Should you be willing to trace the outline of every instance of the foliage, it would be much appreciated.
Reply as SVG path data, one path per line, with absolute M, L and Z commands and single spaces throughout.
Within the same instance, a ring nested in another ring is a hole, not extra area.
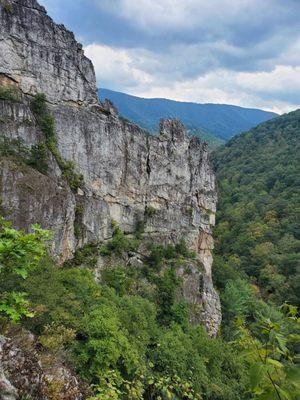
M 155 208 L 151 206 L 147 206 L 145 209 L 145 217 L 147 218 L 151 218 L 155 216 L 157 212 L 157 208 L 156 210 Z
M 87 244 L 82 247 L 77 249 L 74 255 L 73 259 L 70 260 L 65 262 L 65 266 L 68 267 L 78 266 L 82 266 L 82 265 L 90 267 L 94 267 L 97 262 L 97 258 L 99 255 L 100 250 L 99 248 L 99 244 L 94 242 L 90 242 L 92 243 Z
M 39 337 L 39 341 L 44 349 L 51 351 L 51 354 L 56 354 L 60 355 L 63 354 L 65 348 L 73 342 L 75 338 L 75 333 L 73 329 L 68 328 L 63 325 L 56 325 L 52 323 L 51 325 L 46 325 L 41 336 Z
M 4 11 L 8 14 L 12 14 L 13 10 L 12 6 L 9 2 L 5 0 L 1 0 L 0 4 L 3 8 Z
M 294 324 L 295 328 L 298 333 L 286 334 L 285 326 L 281 323 L 277 322 L 273 322 L 269 319 L 262 318 L 258 321 L 257 326 L 258 333 L 255 337 L 245 326 L 240 319 L 237 322 L 239 333 L 239 337 L 235 340 L 234 344 L 246 359 L 249 366 L 250 382 L 250 391 L 253 399 L 262 400 L 295 400 L 299 399 L 300 393 L 300 371 L 298 366 L 294 364 L 295 359 L 295 355 L 289 346 L 290 343 L 299 342 L 300 336 L 300 321 L 297 317 L 297 308 L 286 305 L 283 307 L 288 310 L 287 318 Z
M 299 177 L 300 163 L 299 154 L 300 112 L 296 111 L 263 124 L 240 136 L 231 140 L 226 146 L 215 153 L 214 158 L 219 184 L 219 210 L 217 214 L 217 226 L 215 230 L 216 248 L 214 259 L 214 280 L 221 293 L 223 315 L 222 336 L 227 340 L 237 337 L 232 344 L 248 366 L 250 383 L 246 394 L 252 399 L 268 400 L 299 399 L 299 369 L 297 365 L 299 361 L 299 321 L 296 316 L 298 309 L 288 304 L 293 303 L 299 306 L 299 267 L 300 233 L 299 229 L 300 191 L 300 182 Z M 278 309 L 283 302 L 284 306 Z
M 7 100 L 13 102 L 18 102 L 19 100 L 19 94 L 17 88 L 13 86 L 0 86 L 0 100 Z
M 100 251 L 101 256 L 110 256 L 113 254 L 120 257 L 126 252 L 133 251 L 137 250 L 139 244 L 139 240 L 135 238 L 132 238 L 127 235 L 117 226 L 115 225 L 113 235 L 111 240 L 101 246 Z
M 10 139 L 4 136 L 0 136 L 0 155 L 3 157 L 9 157 L 13 158 L 17 160 L 25 160 L 29 159 L 30 155 L 30 151 L 25 145 L 23 140 L 21 139 Z
M 30 156 L 26 163 L 33 168 L 37 170 L 43 174 L 47 174 L 48 168 L 47 157 L 48 159 L 48 150 L 45 144 L 44 143 L 40 143 L 32 146 L 30 150 Z
M 179 282 L 172 264 L 149 276 L 155 289 L 148 299 L 140 297 L 137 288 L 141 283 L 144 272 L 140 269 L 135 270 L 121 265 L 104 270 L 101 283 L 96 282 L 92 272 L 79 266 L 92 254 L 98 251 L 98 245 L 85 248 L 74 263 L 58 268 L 48 256 L 39 262 L 45 254 L 45 245 L 43 240 L 49 236 L 37 226 L 32 234 L 26 234 L 14 230 L 3 221 L 0 244 L 1 266 L 1 294 L 17 293 L 22 297 L 26 292 L 28 303 L 24 305 L 16 296 L 13 313 L 5 313 L 6 317 L 16 321 L 29 314 L 32 318 L 23 320 L 22 325 L 38 336 L 45 354 L 73 363 L 82 378 L 95 390 L 92 399 L 171 399 L 246 400 L 252 398 L 262 399 L 271 391 L 269 373 L 281 395 L 281 400 L 286 399 L 282 394 L 292 390 L 291 399 L 295 400 L 298 388 L 295 374 L 294 361 L 297 349 L 298 331 L 294 326 L 297 321 L 295 309 L 287 305 L 276 313 L 271 309 L 272 319 L 263 316 L 269 312 L 255 295 L 255 289 L 245 281 L 229 281 L 223 293 L 224 315 L 227 320 L 253 320 L 249 329 L 240 322 L 231 333 L 237 335 L 233 343 L 227 343 L 221 339 L 210 339 L 202 327 L 193 327 L 189 324 L 187 310 L 175 297 Z M 179 256 L 175 251 L 185 252 L 185 245 L 164 249 L 170 261 Z M 257 365 L 260 355 L 267 357 L 263 368 Z M 257 383 L 252 375 L 257 370 L 263 372 Z M 22 277 L 14 281 L 6 271 L 12 270 L 12 276 Z M 261 312 L 259 319 L 254 317 L 255 311 Z M 28 304 L 34 313 L 28 314 Z M 115 229 L 120 236 L 119 228 L 114 224 Z M 11 286 L 19 291 L 10 291 Z
M 4 136 L 0 136 L 0 155 L 3 157 L 8 157 L 12 159 L 16 162 L 22 162 L 44 174 L 46 174 L 48 169 L 47 159 L 48 157 L 48 153 L 46 145 L 44 143 L 40 143 L 32 146 L 29 148 L 27 147 L 22 139 L 10 139 Z
M 179 260 L 183 258 L 195 258 L 195 253 L 191 251 L 187 248 L 186 242 L 182 238 L 176 245 L 169 244 L 165 246 L 161 245 L 150 245 L 150 253 L 146 261 L 148 266 L 152 268 L 157 271 L 159 271 L 163 263 L 164 263 L 168 260 Z
M 28 298 L 35 313 L 34 317 L 23 322 L 25 327 L 40 336 L 40 341 L 45 349 L 57 357 L 67 357 L 77 369 L 78 373 L 89 383 L 94 386 L 95 398 L 140 399 L 169 398 L 170 394 L 183 399 L 195 398 L 204 398 L 218 400 L 237 400 L 245 390 L 245 384 L 247 377 L 242 361 L 238 361 L 237 357 L 227 344 L 218 339 L 209 339 L 202 328 L 192 328 L 189 324 L 183 305 L 176 303 L 173 290 L 177 288 L 176 277 L 172 268 L 164 270 L 157 277 L 157 292 L 147 300 L 135 293 L 135 288 L 140 285 L 143 273 L 141 270 L 136 274 L 130 269 L 121 266 L 105 270 L 101 283 L 96 283 L 92 273 L 81 267 L 69 267 L 57 268 L 51 260 L 46 258 L 21 285 L 21 289 L 29 294 Z
M 215 271 L 215 281 L 221 290 L 228 279 L 244 278 L 248 275 L 259 287 L 263 298 L 274 302 L 279 305 L 286 301 L 299 306 L 300 282 L 299 278 L 300 258 L 300 232 L 299 228 L 300 206 L 300 180 L 299 176 L 300 164 L 300 111 L 298 110 L 263 124 L 240 136 L 233 139 L 223 148 L 216 152 L 214 158 L 219 184 L 219 210 L 217 214 Z
M 135 235 L 137 239 L 141 240 L 143 235 L 145 231 L 145 222 L 141 220 L 139 220 L 136 222 L 135 231 Z
M 84 210 L 82 205 L 80 204 L 76 204 L 75 213 L 74 230 L 74 234 L 76 238 L 76 239 L 80 239 L 81 235 L 82 225 L 82 219 Z
M 6 320 L 10 320 L 14 322 L 19 321 L 23 316 L 28 317 L 34 316 L 29 309 L 29 305 L 26 293 L 22 292 L 16 292 L 13 287 L 5 291 L 5 283 L 11 275 L 22 279 L 26 279 L 31 270 L 37 267 L 40 260 L 45 254 L 45 240 L 49 239 L 49 233 L 43 230 L 37 225 L 32 225 L 32 233 L 27 234 L 22 231 L 19 231 L 12 228 L 11 224 L 1 218 L 0 225 L 0 316 Z
M 71 189 L 75 191 L 82 185 L 83 181 L 83 176 L 75 171 L 75 164 L 70 160 L 64 160 L 60 154 L 57 147 L 57 141 L 55 129 L 55 121 L 53 117 L 48 110 L 46 98 L 44 94 L 40 93 L 35 96 L 32 102 L 31 108 L 37 120 L 39 126 L 41 130 L 44 134 L 46 139 L 46 143 L 47 147 L 54 157 L 62 172 L 63 177 L 66 179 Z

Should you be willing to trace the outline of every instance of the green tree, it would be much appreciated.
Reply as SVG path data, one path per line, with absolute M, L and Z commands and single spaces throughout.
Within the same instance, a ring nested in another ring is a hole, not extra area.
M 32 316 L 27 298 L 27 294 L 23 292 L 17 292 L 13 289 L 7 290 L 6 283 L 10 276 L 14 276 L 20 279 L 26 279 L 31 271 L 38 266 L 40 260 L 46 255 L 46 242 L 50 237 L 49 232 L 41 229 L 38 225 L 32 225 L 32 233 L 26 233 L 19 230 L 13 229 L 10 223 L 1 218 L 0 225 L 0 314 L 3 319 L 15 322 L 19 321 L 23 316 L 28 317 Z
M 270 319 L 262 318 L 258 321 L 255 335 L 246 327 L 241 319 L 237 319 L 237 325 L 239 329 L 239 337 L 233 344 L 238 350 L 249 366 L 250 385 L 249 390 L 254 400 L 298 400 L 300 395 L 300 370 L 299 365 L 295 364 L 298 357 L 294 352 L 292 346 L 295 342 L 299 343 L 300 337 L 299 333 L 300 321 L 297 317 L 297 308 L 285 304 L 284 307 L 287 311 L 287 318 L 289 323 L 294 328 L 292 333 L 286 333 L 286 327 L 282 321 L 272 322 Z

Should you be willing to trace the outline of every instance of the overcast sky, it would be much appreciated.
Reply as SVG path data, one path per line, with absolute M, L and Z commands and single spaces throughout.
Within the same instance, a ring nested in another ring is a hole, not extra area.
M 300 108 L 300 0 L 44 0 L 40 0 L 55 21 L 74 31 L 79 41 L 83 43 L 86 55 L 93 60 L 97 76 L 98 86 L 120 91 L 144 97 L 162 97 L 185 101 L 227 103 L 276 111 L 280 113 Z

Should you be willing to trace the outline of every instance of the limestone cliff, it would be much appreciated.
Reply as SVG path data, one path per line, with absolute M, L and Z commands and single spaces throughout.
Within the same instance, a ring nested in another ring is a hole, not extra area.
M 2 0 L 0 10 L 0 87 L 14 88 L 16 96 L 0 96 L 0 134 L 12 143 L 24 146 L 29 151 L 37 145 L 45 142 L 45 135 L 31 107 L 33 96 L 38 93 L 45 93 L 49 111 L 55 119 L 57 154 L 48 151 L 47 160 L 48 166 L 47 173 L 42 173 L 12 158 L 4 150 L 0 165 L 1 212 L 18 227 L 28 229 L 30 224 L 38 222 L 55 233 L 51 252 L 61 262 L 72 257 L 76 249 L 90 242 L 100 242 L 109 239 L 112 234 L 111 222 L 115 220 L 128 235 L 134 231 L 137 222 L 146 218 L 145 238 L 166 243 L 175 243 L 184 237 L 190 249 L 197 251 L 197 261 L 192 269 L 192 276 L 185 276 L 184 270 L 179 268 L 178 274 L 184 277 L 182 293 L 191 304 L 197 304 L 200 310 L 194 322 L 203 322 L 212 336 L 216 334 L 221 318 L 218 296 L 213 288 L 211 274 L 213 240 L 211 231 L 214 224 L 216 205 L 215 178 L 209 163 L 207 147 L 196 139 L 188 137 L 182 123 L 172 120 L 161 121 L 160 136 L 149 136 L 137 126 L 124 121 L 109 102 L 101 103 L 97 100 L 95 75 L 92 64 L 84 55 L 81 45 L 76 42 L 73 34 L 60 25 L 56 25 L 35 0 Z M 78 186 L 72 188 L 58 160 L 73 161 L 76 175 L 83 176 Z

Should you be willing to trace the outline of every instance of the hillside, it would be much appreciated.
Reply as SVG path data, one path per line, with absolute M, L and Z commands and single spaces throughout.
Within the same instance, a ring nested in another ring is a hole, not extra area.
M 264 123 L 244 134 L 231 140 L 226 146 L 216 152 L 215 163 L 219 185 L 219 199 L 217 219 L 217 226 L 215 230 L 216 245 L 215 258 L 215 279 L 219 287 L 223 287 L 227 280 L 246 274 L 258 288 L 263 298 L 279 305 L 286 301 L 299 306 L 300 292 L 300 174 L 300 109 L 268 122 Z
M 186 102 L 181 102 L 165 99 L 145 99 L 106 89 L 101 89 L 97 92 L 102 100 L 106 98 L 112 101 L 118 108 L 122 116 L 136 123 L 151 132 L 157 132 L 160 118 L 179 118 L 191 132 L 201 138 L 215 145 L 223 143 L 235 135 L 250 129 L 260 123 L 270 119 L 276 116 L 276 114 L 257 109 L 249 109 L 231 105 L 213 104 L 201 104 Z

